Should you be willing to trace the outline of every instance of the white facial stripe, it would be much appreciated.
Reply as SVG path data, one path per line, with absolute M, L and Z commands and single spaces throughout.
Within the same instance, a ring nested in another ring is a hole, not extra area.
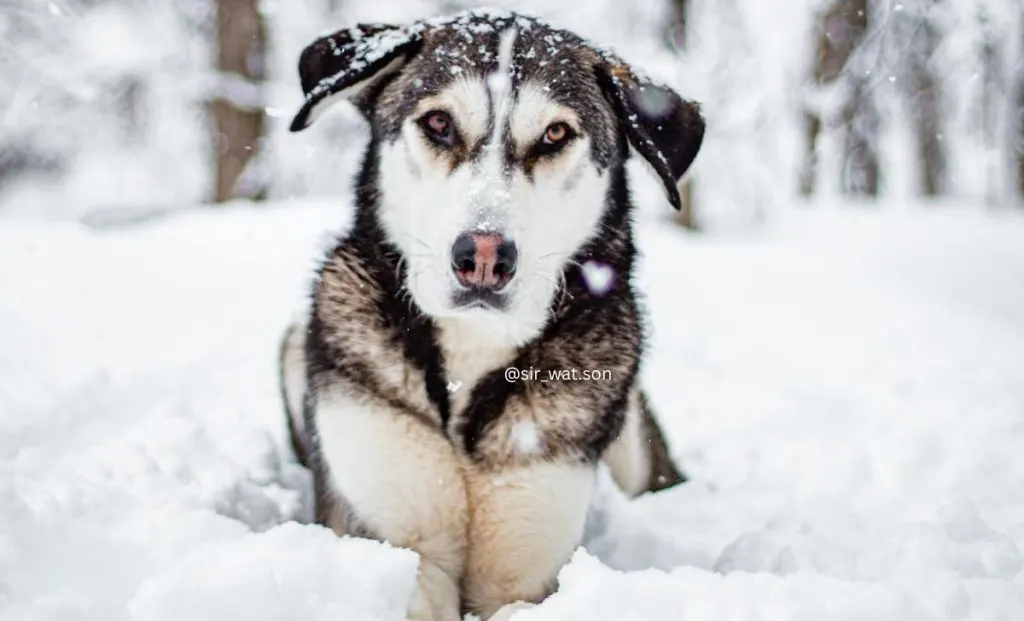
M 515 109 L 513 111 L 510 125 L 512 138 L 516 148 L 520 153 L 541 138 L 547 127 L 554 122 L 565 122 L 576 130 L 580 124 L 579 119 L 575 112 L 555 101 L 536 83 L 531 82 L 520 86 Z
M 497 146 L 500 142 L 502 131 L 511 103 L 510 95 L 512 80 L 511 66 L 515 40 L 518 32 L 514 27 L 501 34 L 499 41 L 498 64 L 497 70 L 488 78 L 488 85 L 495 108 L 494 126 L 489 140 L 490 146 Z
M 511 198 L 507 181 L 503 175 L 504 162 L 503 129 L 511 112 L 512 102 L 511 86 L 512 80 L 511 69 L 514 45 L 517 31 L 514 27 L 500 34 L 497 70 L 486 79 L 495 110 L 492 132 L 484 146 L 481 159 L 475 166 L 468 198 L 468 216 L 467 229 L 485 231 L 505 232 L 507 225 L 507 213 Z

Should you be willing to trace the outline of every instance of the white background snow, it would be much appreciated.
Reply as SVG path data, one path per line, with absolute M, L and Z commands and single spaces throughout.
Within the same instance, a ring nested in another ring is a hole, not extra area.
M 766 231 L 711 237 L 683 234 L 651 218 L 641 221 L 642 280 L 653 321 L 653 345 L 644 374 L 677 456 L 694 480 L 681 488 L 628 502 L 605 486 L 590 523 L 588 545 L 563 572 L 561 591 L 538 610 L 520 613 L 529 619 L 775 619 L 1014 620 L 1024 614 L 1024 217 L 992 217 L 966 210 L 861 213 L 835 208 L 779 219 Z M 282 522 L 308 518 L 308 477 L 287 451 L 273 365 L 279 331 L 302 301 L 317 254 L 348 214 L 344 203 L 294 202 L 264 207 L 187 210 L 166 220 L 114 230 L 11 220 L 0 222 L 0 339 L 0 615 L 7 619 L 400 619 L 417 561 L 411 553 L 364 541 L 338 540 L 316 526 Z
M 984 208 L 980 145 L 973 139 L 969 80 L 950 113 L 958 146 L 954 197 L 937 206 L 913 200 L 907 179 L 898 177 L 875 206 L 847 204 L 827 194 L 809 206 L 792 199 L 795 117 L 789 114 L 804 43 L 794 33 L 806 27 L 808 2 L 695 1 L 703 34 L 685 62 L 669 61 L 653 35 L 661 3 L 605 0 L 582 12 L 577 3 L 525 3 L 601 41 L 616 44 L 646 69 L 691 87 L 714 123 L 697 165 L 699 204 L 718 226 L 696 235 L 670 225 L 657 183 L 638 173 L 640 283 L 651 318 L 651 347 L 642 373 L 677 458 L 692 480 L 682 487 L 627 502 L 604 479 L 587 526 L 587 541 L 560 575 L 560 591 L 516 620 L 811 621 L 1019 621 L 1024 619 L 1024 216 L 1017 210 Z M 293 67 L 300 47 L 325 29 L 359 19 L 404 20 L 434 11 L 435 2 L 351 3 L 327 22 L 328 2 L 263 2 L 274 40 L 271 89 L 273 202 L 197 206 L 210 179 L 194 100 L 209 88 L 203 45 L 187 26 L 209 18 L 193 4 L 107 2 L 87 12 L 69 3 L 18 3 L 0 13 L 0 35 L 29 23 L 40 27 L 40 45 L 0 49 L 0 144 L 37 144 L 73 163 L 58 176 L 24 175 L 0 182 L 0 618 L 4 621 L 277 621 L 400 620 L 414 585 L 416 555 L 364 539 L 339 539 L 310 521 L 309 477 L 288 450 L 274 367 L 278 337 L 291 316 L 302 310 L 316 261 L 351 217 L 347 185 L 365 127 L 342 108 L 313 129 L 291 137 L 281 130 L 300 98 Z M 143 77 L 148 119 L 141 137 L 122 127 L 101 85 L 127 74 Z M 943 51 L 953 73 L 971 76 L 966 35 Z M 902 171 L 900 125 L 894 122 L 889 143 Z M 130 224 L 121 214 L 155 213 L 169 214 Z M 64 43 L 58 55 L 38 56 L 46 41 Z M 987 0 L 998 16 L 1013 3 Z

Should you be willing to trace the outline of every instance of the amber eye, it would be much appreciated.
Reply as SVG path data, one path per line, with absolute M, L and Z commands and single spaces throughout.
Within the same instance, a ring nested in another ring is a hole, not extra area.
M 455 133 L 452 119 L 448 113 L 441 111 L 432 111 L 423 116 L 420 122 L 429 138 L 438 143 L 447 146 L 452 146 L 455 141 Z
M 543 139 L 544 143 L 548 145 L 556 145 L 566 140 L 569 136 L 571 131 L 567 124 L 563 123 L 554 123 L 547 128 Z

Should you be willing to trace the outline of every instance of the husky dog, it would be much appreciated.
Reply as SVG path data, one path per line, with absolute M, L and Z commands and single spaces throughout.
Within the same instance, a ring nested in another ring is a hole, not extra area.
M 580 543 L 598 461 L 606 462 L 616 483 L 630 496 L 683 482 L 637 380 L 644 335 L 641 314 L 631 279 L 636 256 L 625 162 L 635 151 L 663 181 L 669 201 L 679 208 L 678 184 L 701 146 L 705 126 L 697 105 L 646 78 L 612 54 L 563 29 L 514 13 L 478 10 L 402 26 L 361 24 L 318 39 L 302 52 L 298 68 L 306 98 L 290 129 L 304 130 L 332 103 L 347 99 L 369 120 L 370 138 L 357 179 L 354 225 L 327 256 L 316 279 L 308 322 L 289 328 L 281 348 L 281 383 L 293 444 L 300 461 L 314 472 L 317 521 L 338 533 L 373 538 L 418 552 L 421 560 L 409 618 L 451 621 L 468 612 L 500 620 L 552 593 L 558 571 Z

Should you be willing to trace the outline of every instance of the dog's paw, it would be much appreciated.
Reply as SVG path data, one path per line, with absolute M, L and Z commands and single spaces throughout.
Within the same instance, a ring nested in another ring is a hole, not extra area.
M 487 621 L 509 621 L 516 612 L 527 609 L 534 608 L 536 604 L 521 601 L 505 605 L 490 617 Z

